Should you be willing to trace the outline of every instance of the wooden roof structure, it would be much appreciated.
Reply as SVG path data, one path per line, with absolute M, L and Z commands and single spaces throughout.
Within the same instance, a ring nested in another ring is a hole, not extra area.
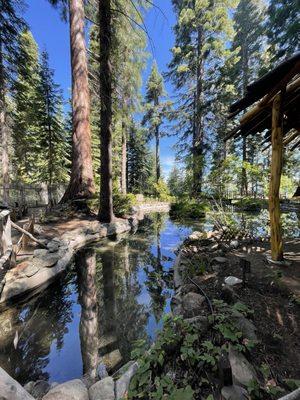
M 245 97 L 237 101 L 230 106 L 229 113 L 229 119 L 231 119 L 241 112 L 246 110 L 249 106 L 255 105 L 240 118 L 238 126 L 228 133 L 225 140 L 251 135 L 258 133 L 264 133 L 264 139 L 263 144 L 269 145 L 271 141 L 272 115 L 272 106 L 274 98 L 281 90 L 283 97 L 282 101 L 283 123 L 283 142 L 284 146 L 289 146 L 290 151 L 300 147 L 300 52 L 289 59 L 281 63 L 274 69 L 266 74 L 261 78 L 247 86 L 247 92 Z
M 267 147 L 272 146 L 272 153 L 270 177 L 269 200 L 269 206 L 271 233 L 271 259 L 275 262 L 283 262 L 283 245 L 281 229 L 280 210 L 280 199 L 279 194 L 283 160 L 283 149 L 288 146 L 291 151 L 300 148 L 300 52 L 289 59 L 285 61 L 256 81 L 247 86 L 247 91 L 245 96 L 231 105 L 229 111 L 229 119 L 233 118 L 239 113 L 244 112 L 237 126 L 226 136 L 225 141 L 260 133 L 264 134 L 263 144 Z M 249 106 L 253 107 L 245 111 Z

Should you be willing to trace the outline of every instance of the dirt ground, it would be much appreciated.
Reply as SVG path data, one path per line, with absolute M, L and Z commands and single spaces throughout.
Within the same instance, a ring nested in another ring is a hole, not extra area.
M 251 355 L 253 364 L 260 366 L 264 363 L 269 365 L 274 379 L 279 385 L 285 378 L 300 379 L 300 373 L 300 245 L 300 239 L 285 240 L 284 249 L 286 259 L 291 262 L 291 266 L 270 265 L 265 258 L 269 253 L 269 244 L 263 243 L 246 246 L 241 249 L 230 252 L 226 256 L 229 260 L 229 264 L 221 269 L 218 273 L 218 279 L 213 277 L 203 282 L 203 288 L 209 297 L 215 298 L 220 294 L 224 278 L 228 276 L 234 276 L 242 279 L 242 272 L 239 257 L 244 255 L 251 263 L 251 271 L 245 288 L 241 287 L 235 290 L 239 300 L 254 310 L 253 321 L 257 329 L 257 335 L 260 343 Z

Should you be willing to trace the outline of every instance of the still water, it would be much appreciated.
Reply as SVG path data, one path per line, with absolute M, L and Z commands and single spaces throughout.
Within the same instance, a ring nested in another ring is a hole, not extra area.
M 162 315 L 169 311 L 172 292 L 172 271 L 176 249 L 193 230 L 210 229 L 214 226 L 209 218 L 204 223 L 172 222 L 167 214 L 157 213 L 146 217 L 135 234 L 131 234 L 114 241 L 102 241 L 77 253 L 73 264 L 64 276 L 56 281 L 46 290 L 23 303 L 0 313 L 0 366 L 21 383 L 39 379 L 61 382 L 80 377 L 84 374 L 95 374 L 96 368 L 102 358 L 113 369 L 129 360 L 134 341 L 142 338 L 152 342 L 158 329 L 162 326 Z M 254 216 L 237 216 L 238 223 L 252 229 L 253 233 L 259 235 L 267 233 L 264 213 Z M 299 237 L 299 220 L 296 215 L 287 219 L 288 232 L 293 236 Z

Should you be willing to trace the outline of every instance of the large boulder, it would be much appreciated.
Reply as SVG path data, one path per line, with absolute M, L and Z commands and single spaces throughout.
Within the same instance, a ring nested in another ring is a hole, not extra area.
M 191 318 L 199 315 L 201 312 L 203 308 L 203 303 L 205 300 L 204 296 L 201 295 L 197 293 L 190 292 L 183 296 L 182 302 L 183 314 L 185 318 Z
M 43 398 L 43 400 L 89 400 L 88 390 L 81 380 L 75 379 L 64 383 L 57 386 L 50 390 Z
M 0 367 L 0 399 L 3 400 L 34 400 L 34 398 L 16 381 L 9 375 Z
M 89 388 L 89 396 L 90 400 L 115 400 L 114 381 L 111 377 L 107 377 L 97 382 Z

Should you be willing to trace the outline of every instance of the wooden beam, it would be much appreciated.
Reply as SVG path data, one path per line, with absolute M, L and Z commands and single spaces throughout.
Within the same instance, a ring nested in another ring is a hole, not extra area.
M 15 229 L 27 236 L 33 241 L 40 245 L 42 248 L 47 249 L 47 246 L 42 242 L 36 238 L 31 234 L 13 222 L 11 222 L 11 226 Z
M 273 261 L 283 261 L 283 247 L 280 216 L 280 201 L 279 197 L 282 168 L 283 158 L 283 115 L 282 110 L 283 90 L 274 98 L 272 109 L 272 149 L 271 172 L 269 195 L 269 208 L 271 232 L 271 257 Z

